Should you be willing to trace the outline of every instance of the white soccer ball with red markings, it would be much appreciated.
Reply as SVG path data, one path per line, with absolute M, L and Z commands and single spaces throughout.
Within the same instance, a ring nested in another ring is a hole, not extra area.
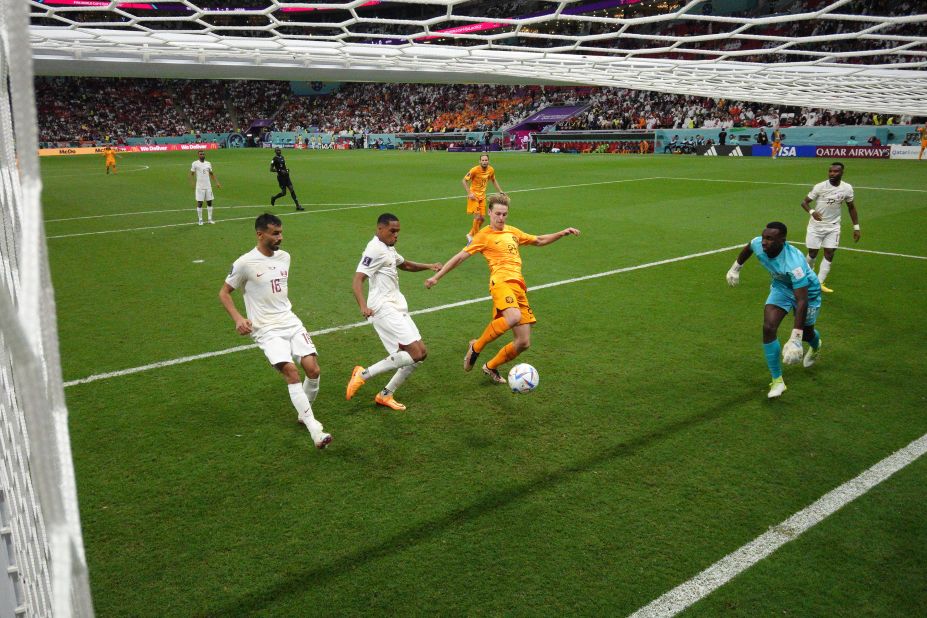
M 513 366 L 508 375 L 508 383 L 511 389 L 515 393 L 526 393 L 530 392 L 536 388 L 539 382 L 539 375 L 536 369 L 532 365 L 524 363 Z

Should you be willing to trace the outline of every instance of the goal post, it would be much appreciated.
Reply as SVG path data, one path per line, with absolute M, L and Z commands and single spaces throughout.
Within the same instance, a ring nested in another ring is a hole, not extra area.
M 80 523 L 60 363 L 54 302 L 40 202 L 41 185 L 37 145 L 37 130 L 28 24 L 28 4 L 19 0 L 0 0 L 0 228 L 0 385 L 0 564 L 6 572 L 0 575 L 0 616 L 85 617 L 93 615 Z

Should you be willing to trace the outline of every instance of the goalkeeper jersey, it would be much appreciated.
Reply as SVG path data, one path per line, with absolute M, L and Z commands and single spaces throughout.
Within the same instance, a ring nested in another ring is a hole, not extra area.
M 819 296 L 821 292 L 819 280 L 802 253 L 788 242 L 784 243 L 782 251 L 775 258 L 771 258 L 764 253 L 762 246 L 762 239 L 758 236 L 751 241 L 750 247 L 765 269 L 769 271 L 772 277 L 771 287 L 791 293 L 796 288 L 808 288 L 809 297 Z

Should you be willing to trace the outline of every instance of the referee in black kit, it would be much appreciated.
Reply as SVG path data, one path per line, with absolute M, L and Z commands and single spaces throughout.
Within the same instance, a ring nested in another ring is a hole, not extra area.
M 288 190 L 296 205 L 296 210 L 301 211 L 306 210 L 300 205 L 294 189 L 285 160 L 282 154 L 281 148 L 277 147 L 275 150 L 275 155 L 271 161 L 270 172 L 277 173 L 277 179 L 281 192 L 271 197 L 271 206 L 274 206 L 277 199 L 285 196 Z

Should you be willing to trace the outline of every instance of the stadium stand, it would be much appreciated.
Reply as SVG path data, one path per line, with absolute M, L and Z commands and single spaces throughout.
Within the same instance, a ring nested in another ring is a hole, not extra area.
M 255 119 L 271 119 L 278 131 L 298 131 L 313 127 L 318 131 L 386 134 L 403 132 L 498 131 L 549 105 L 590 103 L 585 112 L 556 126 L 561 130 L 651 130 L 661 128 L 700 128 L 782 126 L 908 124 L 919 119 L 840 111 L 780 107 L 772 105 L 615 88 L 412 84 L 343 84 L 328 95 L 302 96 L 292 93 L 289 82 L 269 81 L 171 80 L 108 78 L 41 77 L 35 80 L 41 142 L 114 141 L 137 137 L 158 137 L 199 133 L 224 133 L 246 129 Z

